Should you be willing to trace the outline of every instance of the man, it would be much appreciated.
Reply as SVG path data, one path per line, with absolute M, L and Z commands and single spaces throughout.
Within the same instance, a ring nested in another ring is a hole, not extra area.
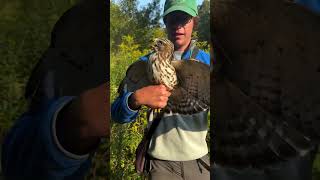
M 148 152 L 151 158 L 150 163 L 149 178 L 154 180 L 169 179 L 209 179 L 210 173 L 199 161 L 200 158 L 207 163 L 209 163 L 207 145 L 205 139 L 207 132 L 207 111 L 190 115 L 179 115 L 181 114 L 171 115 L 165 114 L 156 129 L 151 140 Z M 164 8 L 163 19 L 167 29 L 168 38 L 173 42 L 175 51 L 174 55 L 177 60 L 185 60 L 190 58 L 195 45 L 191 38 L 192 32 L 197 23 L 197 16 L 198 14 L 196 0 L 166 0 Z M 140 88 L 134 92 L 123 92 L 113 103 L 111 109 L 112 118 L 117 122 L 122 123 L 134 122 L 138 114 L 139 108 L 143 105 L 153 108 L 163 108 L 166 106 L 170 92 L 162 85 L 154 85 Z M 195 58 L 204 63 L 210 66 L 210 56 L 200 49 Z M 141 61 L 148 61 L 148 55 L 140 58 Z

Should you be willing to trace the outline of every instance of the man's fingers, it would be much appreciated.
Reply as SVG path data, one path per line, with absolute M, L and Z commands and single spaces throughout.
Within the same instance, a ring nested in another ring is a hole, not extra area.
M 161 84 L 160 86 L 159 84 L 159 88 L 161 91 L 166 90 L 166 86 L 165 86 Z
M 167 101 L 159 101 L 157 104 L 157 108 L 163 108 L 167 105 Z
M 160 94 L 160 96 L 164 96 L 168 97 L 172 94 L 170 92 L 166 90 L 163 90 L 159 92 Z
M 165 87 L 167 86 L 161 85 L 157 86 L 159 87 L 159 92 L 161 96 L 164 96 L 169 97 L 171 94 L 170 90 L 169 92 L 168 89 Z
M 137 104 L 142 105 L 146 105 L 152 108 L 164 108 L 167 104 L 168 98 L 171 94 L 171 93 L 167 88 L 165 85 L 154 85 L 146 87 L 145 87 L 136 91 L 134 94 L 134 100 Z
M 165 96 L 169 97 L 171 94 L 171 92 L 170 91 L 166 91 Z
M 167 102 L 168 101 L 168 97 L 166 96 L 159 96 L 159 100 L 162 102 Z

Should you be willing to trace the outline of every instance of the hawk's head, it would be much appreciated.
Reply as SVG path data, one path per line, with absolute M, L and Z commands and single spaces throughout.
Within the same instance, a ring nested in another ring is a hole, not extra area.
M 172 42 L 169 40 L 165 38 L 156 38 L 152 47 L 155 53 L 157 53 L 160 57 L 164 57 L 158 60 L 171 60 L 173 55 L 174 50 L 174 46 Z

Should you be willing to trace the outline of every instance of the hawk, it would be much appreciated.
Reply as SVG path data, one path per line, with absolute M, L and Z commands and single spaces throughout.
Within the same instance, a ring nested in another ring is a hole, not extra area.
M 318 145 L 320 138 L 320 45 L 320 17 L 312 12 L 292 2 L 281 0 L 216 0 L 211 3 L 211 24 L 213 28 L 212 42 L 214 46 L 215 59 L 212 77 L 213 114 L 215 118 L 211 127 L 214 134 L 213 141 L 213 159 L 216 163 L 230 167 L 241 168 L 253 167 L 262 168 L 274 163 L 288 160 L 297 156 L 302 156 L 314 149 Z
M 166 106 L 162 111 L 169 113 L 191 114 L 201 112 L 209 109 L 210 97 L 210 70 L 209 66 L 194 59 L 185 60 L 174 60 L 174 46 L 170 40 L 163 38 L 156 38 L 153 47 L 153 51 L 149 56 L 148 61 L 139 60 L 129 66 L 125 77 L 121 83 L 118 92 L 121 93 L 127 91 L 133 92 L 141 88 L 151 85 L 157 85 L 162 84 L 166 86 L 171 93 Z

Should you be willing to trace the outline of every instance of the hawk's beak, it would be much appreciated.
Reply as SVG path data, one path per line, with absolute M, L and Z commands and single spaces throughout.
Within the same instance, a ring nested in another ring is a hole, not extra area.
M 152 50 L 155 51 L 157 51 L 157 47 L 156 44 L 153 44 L 152 46 Z
M 155 38 L 153 41 L 152 45 L 152 49 L 153 51 L 157 51 L 157 43 L 159 40 L 159 38 Z

